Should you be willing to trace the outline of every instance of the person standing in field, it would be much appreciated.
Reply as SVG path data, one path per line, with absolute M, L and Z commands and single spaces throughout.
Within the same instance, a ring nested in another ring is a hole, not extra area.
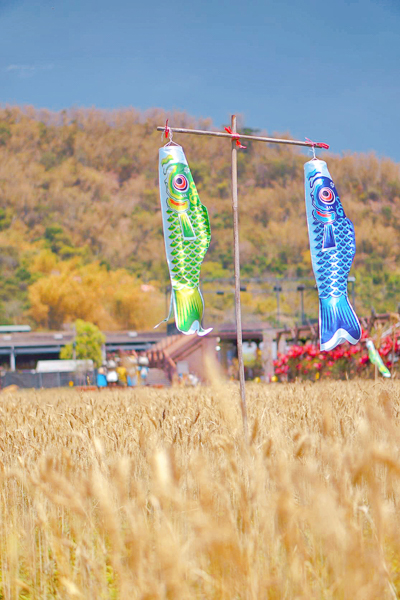
M 98 370 L 96 379 L 97 387 L 101 390 L 102 388 L 107 387 L 107 380 L 105 371 L 104 367 L 100 367 Z
M 124 355 L 122 358 L 122 364 L 124 368 L 125 366 L 126 372 L 126 381 L 128 387 L 133 387 L 137 385 L 138 375 L 138 371 L 137 356 L 136 352 L 132 349 L 131 355 Z
M 141 385 L 146 385 L 148 375 L 149 371 L 149 361 L 147 357 L 148 356 L 143 355 L 141 357 L 140 355 L 138 362 L 139 370 Z
M 126 386 L 127 384 L 127 370 L 123 364 L 120 364 L 116 369 L 116 370 L 118 377 L 118 383 L 121 385 Z

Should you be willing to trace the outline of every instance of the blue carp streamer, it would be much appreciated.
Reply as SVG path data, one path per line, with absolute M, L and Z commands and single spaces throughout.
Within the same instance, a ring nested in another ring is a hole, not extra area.
M 325 162 L 317 159 L 312 159 L 304 165 L 305 175 L 305 198 L 312 265 L 317 284 L 319 299 L 320 350 L 329 351 L 345 341 L 355 344 L 361 339 L 361 328 L 357 317 L 348 299 L 347 280 L 356 250 L 354 228 L 352 223 L 345 215 L 340 199 Z

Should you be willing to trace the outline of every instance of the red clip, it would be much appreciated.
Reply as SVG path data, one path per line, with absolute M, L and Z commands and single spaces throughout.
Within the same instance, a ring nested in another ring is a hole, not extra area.
M 310 146 L 319 148 L 328 149 L 329 149 L 329 145 L 321 142 L 314 142 L 308 138 L 305 138 L 306 141 Z
M 169 130 L 170 132 L 168 125 L 168 123 L 169 119 L 166 120 L 165 131 L 165 138 L 167 139 L 169 135 Z
M 240 135 L 236 133 L 232 132 L 232 131 L 231 127 L 224 127 L 225 131 L 231 135 L 232 137 L 232 139 L 236 140 L 236 144 L 238 148 L 245 149 L 246 149 L 246 146 L 242 145 L 239 140 L 240 140 Z

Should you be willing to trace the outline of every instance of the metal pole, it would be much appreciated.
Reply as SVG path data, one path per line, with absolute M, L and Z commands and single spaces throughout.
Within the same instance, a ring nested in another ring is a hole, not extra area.
M 395 352 L 395 343 L 396 339 L 395 334 L 395 328 L 393 325 L 392 338 L 392 353 L 391 376 L 393 377 L 394 366 Z
M 318 148 L 329 149 L 329 145 L 324 143 L 316 142 L 318 143 L 304 141 L 284 139 L 256 136 L 244 135 L 241 134 L 236 137 L 245 140 L 258 141 L 268 143 L 275 143 L 289 145 L 294 145 L 308 147 L 314 147 Z M 178 133 L 210 136 L 219 137 L 232 138 L 232 134 L 228 133 L 202 130 L 197 130 L 182 128 L 176 128 L 168 127 L 169 131 L 174 133 Z M 158 126 L 157 131 L 165 131 L 165 126 Z M 232 133 L 236 133 L 236 131 L 231 126 Z
M 282 287 L 280 286 L 274 286 L 274 288 L 273 288 L 276 293 L 277 297 L 277 322 L 278 328 L 280 325 L 280 292 L 282 291 Z
M 234 264 L 235 286 L 235 309 L 238 359 L 240 388 L 241 407 L 245 440 L 248 442 L 248 432 L 247 409 L 245 391 L 244 364 L 243 361 L 242 336 L 241 312 L 240 289 L 240 266 L 239 243 L 238 205 L 237 180 L 237 149 L 236 140 L 232 139 L 232 151 L 231 149 L 232 161 L 231 186 L 232 196 L 233 225 L 234 241 Z M 236 115 L 232 115 L 231 120 L 231 131 L 236 134 Z
M 73 340 L 72 344 L 73 352 L 73 360 L 76 360 L 76 324 L 74 321 L 73 328 Z
M 10 350 L 10 370 L 14 372 L 16 369 L 15 350 L 13 346 Z
M 277 295 L 277 318 L 278 326 L 280 326 L 280 304 L 279 299 L 280 301 L 280 295 L 278 290 Z
M 169 308 L 168 293 L 170 289 L 170 285 L 166 285 L 165 290 L 165 299 L 166 313 L 168 316 L 169 312 Z
M 304 305 L 304 292 L 305 286 L 303 285 L 301 285 L 297 287 L 297 289 L 300 293 L 301 299 L 301 325 L 303 325 L 305 324 Z

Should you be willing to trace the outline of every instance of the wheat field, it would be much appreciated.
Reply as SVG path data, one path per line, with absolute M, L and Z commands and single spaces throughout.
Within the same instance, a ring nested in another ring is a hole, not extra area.
M 21 391 L 0 394 L 0 598 L 9 599 L 252 599 L 330 599 L 373 600 L 400 596 L 400 382 L 353 381 L 310 384 L 253 385 L 248 387 L 249 445 L 244 445 L 238 391 L 234 384 L 221 383 L 211 387 L 78 392 L 73 390 Z

